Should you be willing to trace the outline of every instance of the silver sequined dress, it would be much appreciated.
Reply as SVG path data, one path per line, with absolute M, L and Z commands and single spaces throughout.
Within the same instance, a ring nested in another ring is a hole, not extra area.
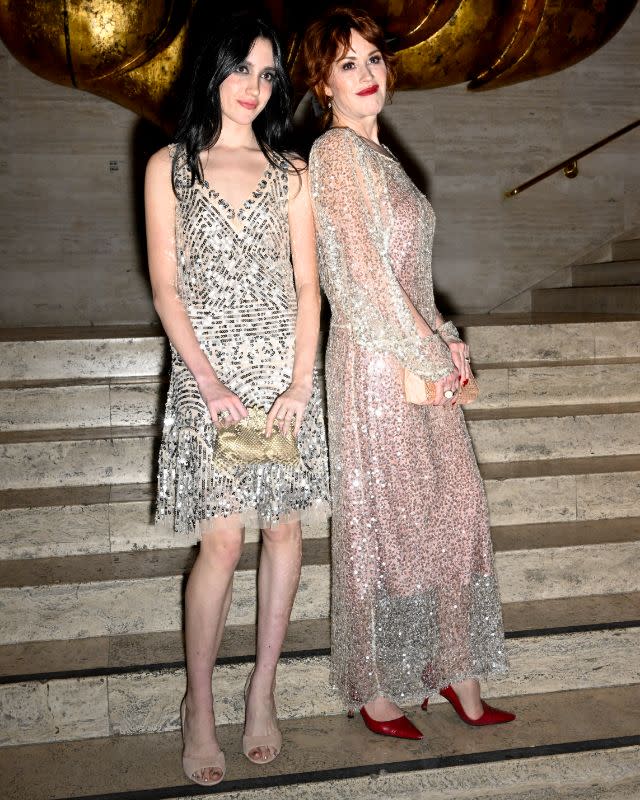
M 380 151 L 349 129 L 332 129 L 315 142 L 310 157 L 311 192 L 317 224 L 320 276 L 331 305 L 332 316 L 326 364 L 331 476 L 334 507 L 332 527 L 332 680 L 347 704 L 359 706 L 380 694 L 402 705 L 415 703 L 453 681 L 506 671 L 500 600 L 494 572 L 486 499 L 462 413 L 459 408 L 416 406 L 405 402 L 402 383 L 403 365 L 432 381 L 452 371 L 449 349 L 438 335 L 421 339 L 402 294 L 402 289 L 433 329 L 436 317 L 431 271 L 434 216 L 432 209 L 391 154 Z
M 297 306 L 291 259 L 288 217 L 288 184 L 291 179 L 285 169 L 267 168 L 255 191 L 237 212 L 209 185 L 190 184 L 184 154 L 179 150 L 177 163 L 176 240 L 179 293 L 201 346 L 220 380 L 240 397 L 245 406 L 259 406 L 268 411 L 276 397 L 289 386 L 293 368 Z M 156 521 L 169 521 L 178 533 L 200 532 L 211 518 L 240 514 L 246 521 L 268 527 L 291 520 L 327 516 L 329 509 L 328 466 L 320 387 L 317 375 L 298 439 L 301 466 L 293 467 L 273 463 L 238 467 L 232 476 L 216 471 L 211 463 L 217 435 L 194 379 L 174 347 L 159 461 Z

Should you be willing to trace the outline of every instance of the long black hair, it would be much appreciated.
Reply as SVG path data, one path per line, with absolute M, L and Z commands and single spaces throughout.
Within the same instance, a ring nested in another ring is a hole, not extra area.
M 252 127 L 260 148 L 271 165 L 280 169 L 284 161 L 297 172 L 287 153 L 292 133 L 292 115 L 291 84 L 283 62 L 282 48 L 272 27 L 259 17 L 245 14 L 228 19 L 198 47 L 190 82 L 186 88 L 185 104 L 173 141 L 183 147 L 191 177 L 191 186 L 197 181 L 205 183 L 199 154 L 214 145 L 218 139 L 222 128 L 222 115 L 219 91 L 220 84 L 243 63 L 257 37 L 266 39 L 272 44 L 275 66 L 271 95 L 265 107 L 254 121 Z M 175 193 L 177 182 L 178 147 L 174 156 L 172 170 L 172 182 Z

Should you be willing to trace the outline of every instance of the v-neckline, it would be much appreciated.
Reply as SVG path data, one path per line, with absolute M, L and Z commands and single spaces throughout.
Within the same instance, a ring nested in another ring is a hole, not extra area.
M 233 230 L 237 233 L 241 233 L 244 228 L 243 212 L 248 211 L 255 202 L 262 197 L 272 175 L 272 166 L 268 163 L 260 176 L 256 186 L 249 196 L 241 204 L 238 208 L 233 207 L 230 202 L 211 186 L 209 182 L 205 178 L 202 184 L 208 195 L 210 202 L 217 201 L 217 206 L 221 206 L 223 210 L 225 219 Z M 240 220 L 242 224 L 239 226 L 234 224 L 234 220 Z

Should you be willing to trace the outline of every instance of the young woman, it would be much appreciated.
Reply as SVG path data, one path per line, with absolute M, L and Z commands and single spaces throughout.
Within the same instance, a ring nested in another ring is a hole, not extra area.
M 481 702 L 478 677 L 506 671 L 499 593 L 495 578 L 484 490 L 460 408 L 455 406 L 458 389 L 469 377 L 468 349 L 451 323 L 445 323 L 434 304 L 431 265 L 434 213 L 425 197 L 418 192 L 392 153 L 378 140 L 378 118 L 393 80 L 393 65 L 379 27 L 366 13 L 337 8 L 309 27 L 302 45 L 308 81 L 330 129 L 313 144 L 309 164 L 312 199 L 316 220 L 321 281 L 331 304 L 332 316 L 326 363 L 330 456 L 334 508 L 332 532 L 332 678 L 350 707 L 358 706 L 370 730 L 393 736 L 421 739 L 422 734 L 398 708 L 441 690 L 465 721 L 478 726 L 515 718 Z M 405 367 L 436 386 L 434 406 L 412 405 L 405 400 L 402 375 Z
M 181 707 L 184 773 L 194 782 L 209 786 L 223 779 L 226 762 L 216 739 L 211 678 L 231 599 L 232 580 L 243 546 L 245 521 L 260 524 L 263 539 L 258 580 L 258 619 L 256 660 L 245 690 L 244 753 L 255 764 L 274 760 L 281 748 L 274 698 L 276 669 L 300 575 L 302 516 L 328 514 L 328 470 L 319 387 L 313 369 L 319 330 L 319 292 L 315 256 L 315 241 L 305 165 L 285 151 L 290 109 L 289 90 L 279 45 L 272 29 L 259 20 L 244 17 L 231 22 L 201 50 L 174 144 L 153 156 L 148 165 L 145 190 L 149 260 L 154 304 L 171 343 L 172 365 L 159 461 L 157 520 L 171 522 L 177 533 L 196 531 L 201 539 L 199 553 L 187 583 L 185 603 L 187 690 Z M 217 462 L 219 433 L 229 428 L 237 435 L 255 410 L 266 414 L 265 436 L 294 436 L 299 453 L 298 463 L 282 463 L 280 458 L 226 468 Z

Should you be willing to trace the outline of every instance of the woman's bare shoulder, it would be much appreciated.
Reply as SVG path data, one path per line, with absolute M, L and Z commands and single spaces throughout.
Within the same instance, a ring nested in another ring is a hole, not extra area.
M 147 164 L 147 176 L 150 178 L 156 178 L 165 177 L 171 174 L 173 159 L 173 151 L 172 146 L 165 146 L 153 154 L 150 158 Z

